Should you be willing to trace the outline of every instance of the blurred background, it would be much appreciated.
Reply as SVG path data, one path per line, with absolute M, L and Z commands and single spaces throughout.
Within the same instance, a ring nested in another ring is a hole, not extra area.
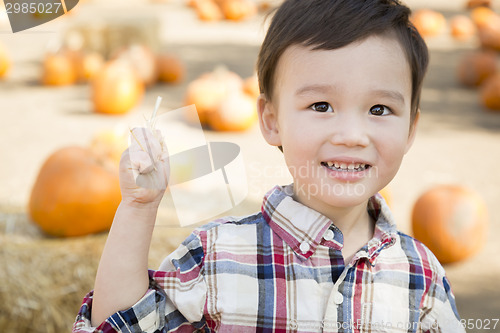
M 254 74 L 257 54 L 267 26 L 265 15 L 279 4 L 280 0 L 205 0 L 97 1 L 85 0 L 61 17 L 42 25 L 13 34 L 4 7 L 0 11 L 0 332 L 69 332 L 83 297 L 92 287 L 99 258 L 113 214 L 120 200 L 117 178 L 117 167 L 120 154 L 126 148 L 129 128 L 143 126 L 152 113 L 158 96 L 163 97 L 159 113 L 196 104 L 207 141 L 230 141 L 240 146 L 247 176 L 248 194 L 244 201 L 221 215 L 244 215 L 259 211 L 262 197 L 275 184 L 287 184 L 291 181 L 279 151 L 265 143 L 256 124 L 255 101 L 258 91 Z M 413 21 L 427 41 L 431 55 L 431 63 L 423 88 L 420 121 L 416 141 L 404 160 L 399 173 L 383 193 L 392 208 L 400 229 L 425 242 L 444 264 L 456 296 L 459 313 L 468 326 L 468 332 L 500 331 L 500 292 L 497 286 L 500 275 L 500 213 L 496 206 L 500 198 L 500 174 L 496 169 L 500 161 L 500 77 L 497 73 L 500 45 L 500 1 L 406 0 L 414 12 Z M 161 205 L 151 249 L 150 266 L 154 269 L 195 227 L 179 227 L 172 201 L 168 194 Z M 179 120 L 179 142 L 187 141 L 197 120 L 187 117 Z M 33 19 L 43 19 L 43 13 L 34 15 Z

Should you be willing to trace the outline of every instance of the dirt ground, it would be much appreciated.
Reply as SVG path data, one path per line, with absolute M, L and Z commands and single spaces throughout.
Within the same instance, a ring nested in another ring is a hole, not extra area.
M 201 23 L 181 1 L 172 1 L 167 3 L 145 4 L 127 11 L 127 5 L 120 5 L 119 13 L 137 17 L 138 13 L 160 21 L 159 36 L 161 48 L 177 54 L 185 61 L 188 69 L 186 80 L 178 86 L 157 85 L 149 89 L 140 105 L 127 115 L 118 117 L 98 115 L 91 112 L 88 86 L 82 85 L 57 88 L 42 87 L 38 82 L 40 75 L 40 60 L 46 49 L 61 37 L 62 32 L 80 15 L 91 20 L 103 12 L 117 9 L 118 1 L 103 5 L 89 4 L 73 17 L 64 17 L 53 22 L 25 32 L 13 34 L 0 25 L 0 41 L 10 50 L 14 63 L 8 79 L 0 83 L 0 226 L 5 234 L 17 228 L 8 223 L 10 211 L 24 212 L 32 185 L 42 162 L 55 149 L 67 144 L 86 144 L 97 130 L 121 124 L 131 127 L 142 124 L 144 115 L 151 114 L 157 96 L 163 96 L 162 107 L 174 109 L 183 106 L 183 97 L 187 83 L 202 73 L 222 64 L 244 77 L 251 76 L 265 27 L 260 16 L 243 23 Z M 393 196 L 393 210 L 401 230 L 410 234 L 410 217 L 412 205 L 422 192 L 434 185 L 442 183 L 456 183 L 468 186 L 482 195 L 488 207 L 490 223 L 488 239 L 480 253 L 469 260 L 445 267 L 455 293 L 459 312 L 462 318 L 482 321 L 500 318 L 500 290 L 497 285 L 500 275 L 500 212 L 496 209 L 500 196 L 500 173 L 495 170 L 500 163 L 500 113 L 486 112 L 479 104 L 477 91 L 461 87 L 455 77 L 456 66 L 461 55 L 476 47 L 477 40 L 464 43 L 455 42 L 446 34 L 427 41 L 431 52 L 431 65 L 424 85 L 421 108 L 422 114 L 415 144 L 404 160 L 399 173 L 390 185 Z M 261 196 L 273 185 L 289 183 L 290 179 L 286 173 L 281 155 L 275 148 L 267 146 L 256 127 L 244 133 L 218 133 L 207 131 L 205 135 L 209 141 L 230 141 L 240 145 L 247 170 L 249 194 L 244 203 L 226 214 L 246 214 L 259 209 Z M 424 6 L 439 9 L 448 17 L 463 11 L 462 1 L 435 1 L 414 0 L 406 2 L 414 8 Z M 166 229 L 160 225 L 153 246 L 160 247 Z M 264 178 L 258 170 L 272 170 Z M 167 215 L 169 207 L 167 203 L 161 208 Z M 467 332 L 481 332 L 485 329 L 473 328 Z M 159 256 L 152 259 L 152 265 L 158 264 Z M 495 331 L 500 332 L 500 323 Z

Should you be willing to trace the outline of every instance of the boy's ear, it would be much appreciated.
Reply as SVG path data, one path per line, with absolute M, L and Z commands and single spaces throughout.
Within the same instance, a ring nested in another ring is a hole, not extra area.
M 259 121 L 260 128 L 264 138 L 270 145 L 277 146 L 281 146 L 281 141 L 280 137 L 276 111 L 272 103 L 265 98 L 264 94 L 260 94 L 257 101 L 257 109 Z
M 405 154 L 408 152 L 412 145 L 414 141 L 416 135 L 416 131 L 420 115 L 420 109 L 418 109 L 416 113 L 415 118 L 411 126 L 410 125 L 410 130 L 408 140 L 405 149 Z

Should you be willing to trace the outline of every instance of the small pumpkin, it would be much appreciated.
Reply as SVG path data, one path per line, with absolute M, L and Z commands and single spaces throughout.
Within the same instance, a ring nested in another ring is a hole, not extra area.
M 484 80 L 496 73 L 497 69 L 497 57 L 496 53 L 487 51 L 475 51 L 465 55 L 459 60 L 457 71 L 457 76 L 460 83 L 466 86 L 473 87 L 479 86 Z
M 118 168 L 122 153 L 128 148 L 128 132 L 123 128 L 116 127 L 118 128 L 102 130 L 96 133 L 92 138 L 90 144 L 90 148 L 100 162 L 104 164 L 109 163 Z
M 188 84 L 186 91 L 185 101 L 187 105 L 195 104 L 197 110 L 200 122 L 204 125 L 208 124 L 209 119 L 211 115 L 217 112 L 222 100 L 227 97 L 231 91 L 241 91 L 243 82 L 239 75 L 229 70 L 223 66 L 219 66 L 214 71 L 202 74 L 202 75 Z M 194 123 L 195 119 L 186 119 Z M 191 113 L 187 113 L 188 117 Z
M 198 18 L 203 21 L 218 21 L 223 19 L 223 14 L 220 8 L 215 1 L 211 0 L 194 0 L 193 5 L 197 14 Z
M 486 16 L 477 19 L 478 33 L 479 39 L 482 47 L 492 49 L 496 51 L 500 51 L 500 15 L 495 13 L 491 11 L 488 15 L 488 13 L 483 14 Z M 484 7 L 479 7 L 473 11 L 485 10 L 489 10 L 488 8 Z
M 0 79 L 5 77 L 10 69 L 11 65 L 11 61 L 7 51 L 3 44 L 0 44 Z
M 146 86 L 150 86 L 154 84 L 158 77 L 156 56 L 150 48 L 142 44 L 134 43 L 118 50 L 114 52 L 111 58 L 112 60 L 117 59 L 121 59 L 129 62 L 132 67 Z
M 452 17 L 450 21 L 450 28 L 451 36 L 455 39 L 459 41 L 465 41 L 473 37 L 477 33 L 477 29 L 474 23 L 470 17 L 463 15 L 457 15 Z
M 112 223 L 115 212 L 121 200 L 118 173 L 116 169 L 109 169 L 102 165 L 90 149 L 82 147 L 70 146 L 58 150 L 49 156 L 41 168 L 32 189 L 29 202 L 29 213 L 33 221 L 47 234 L 60 237 L 80 236 L 108 230 Z
M 387 186 L 380 190 L 379 193 L 384 199 L 388 206 L 392 206 L 392 193 L 390 189 Z
M 485 7 L 477 7 L 472 10 L 470 15 L 472 20 L 476 25 L 479 28 L 487 24 L 490 20 L 494 20 L 496 15 L 497 15 L 494 11 L 489 8 Z
M 104 57 L 100 53 L 96 52 L 85 51 L 81 51 L 76 55 L 74 65 L 75 63 L 76 69 L 77 79 L 83 82 L 87 82 L 94 78 L 96 75 L 102 68 L 105 62 Z
M 139 103 L 144 93 L 144 83 L 137 75 L 135 71 L 128 62 L 121 60 L 115 60 L 106 63 L 100 72 L 93 78 L 91 87 L 92 95 L 92 100 L 95 112 L 110 114 L 124 114 L 130 110 Z
M 435 36 L 441 34 L 445 30 L 446 26 L 446 20 L 443 15 L 439 12 L 429 9 L 419 9 L 414 12 L 411 18 L 412 22 L 416 28 L 423 37 L 430 37 Z
M 253 75 L 244 79 L 243 84 L 243 91 L 251 97 L 255 99 L 259 98 L 260 92 L 258 78 L 256 74 Z
M 423 242 L 436 256 L 442 264 L 451 263 L 463 260 L 475 254 L 481 249 L 485 242 L 488 223 L 487 210 L 485 204 L 479 195 L 466 187 L 455 185 L 440 185 L 432 188 L 419 197 L 413 208 L 412 217 L 412 227 L 415 238 Z
M 157 57 L 158 80 L 168 83 L 177 83 L 183 80 L 185 73 L 185 67 L 182 61 L 176 56 L 172 54 L 166 53 L 161 53 Z
M 500 73 L 497 73 L 484 81 L 480 88 L 480 100 L 483 106 L 489 110 L 496 111 L 500 111 Z
M 255 2 L 251 0 L 226 0 L 222 2 L 221 7 L 223 13 L 226 19 L 230 20 L 237 21 L 243 20 L 256 14 L 257 12 L 257 6 Z
M 46 54 L 43 63 L 43 69 L 41 81 L 45 85 L 55 86 L 70 85 L 75 83 L 77 79 L 77 75 L 74 63 L 74 55 L 72 52 L 65 50 L 61 50 L 57 52 Z
M 211 115 L 208 121 L 210 127 L 217 131 L 243 131 L 248 129 L 256 123 L 257 119 L 256 100 L 239 90 L 233 91 L 226 97 L 222 100 L 217 111 Z
M 466 8 L 468 9 L 472 9 L 478 7 L 491 7 L 491 0 L 468 0 L 466 4 Z

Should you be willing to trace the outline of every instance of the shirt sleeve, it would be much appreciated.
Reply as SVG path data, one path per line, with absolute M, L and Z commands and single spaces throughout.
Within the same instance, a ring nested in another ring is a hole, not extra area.
M 135 304 L 130 308 L 113 314 L 97 327 L 91 327 L 91 311 L 93 296 L 92 291 L 85 296 L 73 326 L 72 332 L 77 333 L 91 332 L 98 333 L 125 332 L 129 333 L 142 332 L 152 333 L 161 332 L 192 332 L 203 327 L 205 323 L 203 313 L 206 297 L 206 285 L 203 273 L 204 252 L 199 232 L 195 231 L 171 254 L 164 260 L 158 271 L 149 270 L 149 288 L 145 295 Z
M 421 324 L 422 331 L 426 333 L 450 332 L 457 333 L 465 333 L 465 329 L 460 320 L 460 318 L 456 307 L 455 298 L 452 292 L 449 281 L 446 276 L 437 277 L 437 281 L 432 284 L 424 302 L 428 305 L 427 307 L 428 311 L 423 311 L 423 316 Z

